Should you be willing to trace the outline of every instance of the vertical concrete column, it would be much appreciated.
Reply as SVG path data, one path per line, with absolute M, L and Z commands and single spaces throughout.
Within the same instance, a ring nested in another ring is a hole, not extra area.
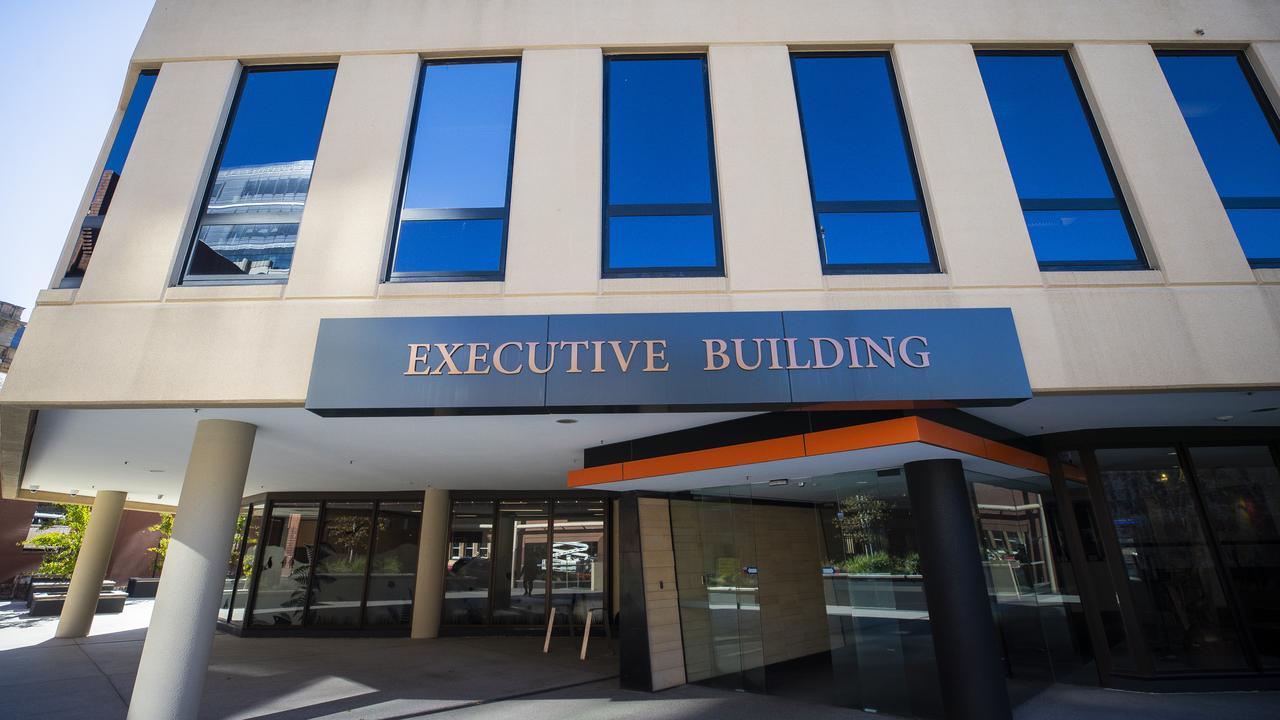
M 509 294 L 572 293 L 595 293 L 599 288 L 601 241 L 603 82 L 603 56 L 599 48 L 526 50 L 522 57 L 511 188 L 511 201 L 504 290 Z
M 1254 276 L 1150 44 L 1081 43 L 1074 46 L 1073 52 L 1078 72 L 1119 179 L 1126 193 L 1135 222 L 1144 233 L 1150 262 L 1172 283 L 1206 283 L 1255 282 Z
M 415 94 L 415 83 L 422 59 L 416 54 L 342 56 L 336 75 L 308 192 L 285 296 L 290 297 L 373 297 L 383 276 L 390 228 L 396 209 Z
M 237 83 L 240 65 L 234 60 L 165 63 L 162 67 L 136 134 L 90 264 L 77 295 L 77 301 L 159 301 L 169 285 L 205 187 Z
M 924 575 L 924 584 L 942 695 L 949 720 L 1010 720 L 1012 714 L 982 567 L 972 509 L 961 462 L 955 459 L 914 461 L 905 465 L 906 481 Z
M 185 720 L 197 717 L 213 639 L 214 629 L 232 539 L 243 492 L 257 427 L 251 424 L 228 420 L 205 420 L 198 423 L 177 510 L 175 524 L 139 666 L 128 715 L 131 720 Z
M 742 291 L 820 289 L 824 285 L 789 53 L 787 46 L 743 46 L 712 46 L 707 55 L 726 271 L 730 289 Z
M 1014 184 L 971 44 L 907 44 L 894 46 L 893 59 L 901 94 L 941 263 L 955 286 L 1041 285 L 1041 277 Z
M 127 493 L 118 491 L 99 491 L 95 497 L 82 545 L 73 572 L 69 591 L 61 613 L 55 638 L 75 638 L 87 636 L 93 620 L 102 584 L 109 564 Z
M 419 548 L 410 636 L 414 639 L 427 639 L 437 637 L 441 620 L 444 578 L 447 548 L 447 532 L 449 517 L 449 494 L 447 490 L 429 488 L 424 492 Z

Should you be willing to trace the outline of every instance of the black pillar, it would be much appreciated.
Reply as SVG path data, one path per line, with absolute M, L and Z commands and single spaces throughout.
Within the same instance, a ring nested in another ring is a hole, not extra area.
M 980 555 L 970 501 L 961 461 L 948 459 L 910 462 L 904 468 L 924 577 L 925 590 L 946 717 L 950 720 L 1008 720 L 1012 717 Z
M 624 690 L 653 691 L 652 680 L 640 529 L 638 507 L 638 496 L 634 493 L 625 493 L 619 499 L 618 516 L 619 574 L 619 684 Z

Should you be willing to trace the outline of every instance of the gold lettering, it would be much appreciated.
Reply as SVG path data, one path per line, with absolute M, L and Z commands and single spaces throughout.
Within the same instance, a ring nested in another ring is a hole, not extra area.
M 555 359 L 555 352 L 556 346 L 560 343 L 554 342 L 547 342 L 548 350 L 548 365 L 544 368 L 538 368 L 535 359 L 537 355 L 537 347 L 542 343 L 535 341 L 528 344 L 529 349 L 528 364 L 530 370 L 536 374 L 545 374 L 549 372 L 554 365 Z
M 412 344 L 408 344 L 409 352 L 408 370 L 403 374 L 407 376 L 414 375 L 426 375 L 430 374 L 430 366 L 422 370 L 416 369 L 423 363 L 427 363 L 431 345 L 429 344 Z M 422 354 L 418 353 L 425 350 Z
M 438 349 L 442 356 L 441 363 L 429 374 L 437 375 L 446 374 L 442 369 L 447 365 L 450 370 L 446 373 L 450 375 L 462 374 L 453 360 L 453 354 L 464 345 L 460 343 L 446 344 L 440 343 L 433 345 Z
M 779 339 L 777 338 L 769 338 L 765 341 L 769 342 L 771 357 L 771 361 L 769 369 L 774 370 L 783 368 L 779 361 L 778 345 Z
M 851 369 L 856 368 L 862 368 L 862 366 L 859 362 L 857 347 L 857 337 L 847 337 L 843 338 L 847 341 L 849 347 L 850 363 L 847 367 Z
M 896 367 L 896 358 L 893 353 L 894 339 L 891 335 L 882 337 L 887 342 L 887 347 L 881 347 L 868 337 L 861 337 L 868 350 L 868 368 L 876 368 L 875 359 L 873 355 L 878 355 L 887 363 L 889 367 Z
M 570 365 L 565 373 L 581 373 L 582 371 L 579 367 L 578 363 L 579 359 L 579 347 L 585 348 L 590 345 L 590 341 L 563 341 L 559 343 L 561 348 L 566 347 L 570 348 Z
M 910 367 L 915 368 L 923 368 L 930 367 L 930 359 L 931 353 L 927 351 L 916 351 L 917 358 L 914 363 L 908 353 L 907 345 L 909 341 L 917 340 L 922 347 L 927 347 L 927 339 L 922 336 L 909 336 L 902 339 L 898 347 L 898 352 L 905 364 Z
M 604 341 L 592 341 L 592 345 L 594 346 L 594 366 L 590 373 L 605 373 L 602 362 L 602 349 L 604 345 Z
M 665 372 L 669 370 L 669 365 L 666 364 L 665 357 L 665 349 L 667 344 L 665 340 L 643 340 L 646 346 L 647 358 L 647 364 L 642 372 Z M 660 368 L 657 364 L 661 360 L 663 364 Z M 658 345 L 662 347 L 662 351 L 657 349 Z
M 724 370 L 728 367 L 730 360 L 727 354 L 727 344 L 724 340 L 718 339 L 703 339 L 706 352 L 706 363 L 703 371 L 719 371 Z M 718 346 L 718 349 L 713 350 L 713 346 Z
M 483 364 L 488 362 L 488 357 L 489 343 L 468 343 L 468 352 L 469 360 L 467 369 L 463 374 L 470 375 L 486 375 L 490 373 L 490 368 L 486 366 L 483 370 L 478 369 L 478 364 Z M 483 352 L 477 352 L 479 348 L 483 348 Z
M 844 351 L 842 344 L 833 338 L 821 337 L 811 338 L 814 352 L 814 360 L 813 367 L 816 369 L 828 369 L 838 366 L 843 361 Z M 823 362 L 822 347 L 823 342 L 829 343 L 835 352 L 834 359 L 829 363 Z
M 624 358 L 621 349 L 621 342 L 617 340 L 607 341 L 613 351 L 620 368 L 621 372 L 625 373 L 628 369 L 635 351 L 639 345 L 640 341 L 633 340 L 629 350 Z
M 808 361 L 803 365 L 798 364 L 796 358 L 796 346 L 797 338 L 785 338 L 786 347 L 788 359 L 787 370 L 808 369 L 812 366 Z
M 734 347 L 734 352 L 736 365 L 741 369 L 747 371 L 757 370 L 763 362 L 763 349 L 762 345 L 764 341 L 762 338 L 756 338 L 751 341 L 755 343 L 757 354 L 757 358 L 755 364 L 749 366 L 743 362 L 743 338 L 736 338 L 731 341 Z
M 505 349 L 509 347 L 513 347 L 519 350 L 523 343 L 519 342 L 504 342 L 497 347 L 493 354 L 492 365 L 500 374 L 509 375 L 514 375 L 520 373 L 524 366 L 523 363 L 510 370 L 506 369 L 502 363 L 502 354 Z

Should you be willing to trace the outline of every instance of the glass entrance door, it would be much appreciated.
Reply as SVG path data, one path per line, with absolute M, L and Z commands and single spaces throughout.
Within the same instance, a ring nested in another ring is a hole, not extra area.
M 499 501 L 496 524 L 496 536 L 494 552 L 495 580 L 491 595 L 491 625 L 543 625 L 546 620 L 549 590 L 548 576 L 549 566 L 549 515 L 546 501 Z

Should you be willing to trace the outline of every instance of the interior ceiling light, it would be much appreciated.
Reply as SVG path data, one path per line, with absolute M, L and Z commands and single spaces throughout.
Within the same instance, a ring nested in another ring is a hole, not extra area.
M 1215 420 L 1222 422 L 1227 422 L 1231 421 L 1234 417 L 1233 415 L 1222 415 L 1215 417 Z
M 769 486 L 784 486 L 788 484 L 788 479 L 778 479 L 770 480 L 768 483 Z

